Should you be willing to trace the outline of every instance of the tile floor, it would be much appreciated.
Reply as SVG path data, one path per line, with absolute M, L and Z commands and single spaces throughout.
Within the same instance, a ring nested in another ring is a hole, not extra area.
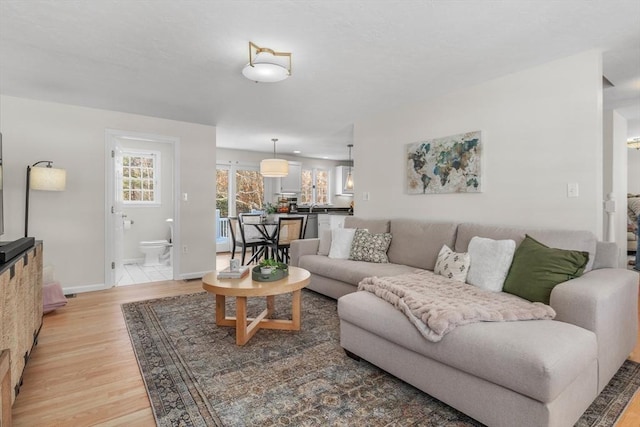
M 173 270 L 171 266 L 166 265 L 145 267 L 141 264 L 124 264 L 124 273 L 122 279 L 118 282 L 117 286 L 122 286 L 159 281 L 169 280 L 173 280 Z
M 124 264 L 125 270 L 123 277 L 116 286 L 124 286 L 157 281 L 172 280 L 172 266 L 165 266 L 145 267 L 140 264 Z M 229 266 L 230 252 L 216 253 L 216 270 L 224 269 Z

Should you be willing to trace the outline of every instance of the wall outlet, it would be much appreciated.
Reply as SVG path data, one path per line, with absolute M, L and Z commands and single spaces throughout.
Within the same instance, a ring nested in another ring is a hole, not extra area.
M 188 247 L 187 245 L 183 245 L 182 248 L 182 252 L 183 254 L 187 254 L 188 252 Z
M 182 198 L 184 202 L 187 202 L 188 200 L 188 192 L 187 194 L 186 192 L 182 194 Z
M 370 199 L 370 193 L 368 192 L 364 192 L 363 191 L 362 196 L 363 201 L 369 201 Z

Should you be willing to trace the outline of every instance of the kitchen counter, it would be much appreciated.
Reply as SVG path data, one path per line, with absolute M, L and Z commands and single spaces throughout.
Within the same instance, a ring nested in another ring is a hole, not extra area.
M 350 208 L 348 207 L 319 206 L 312 208 L 312 213 L 325 214 L 329 214 L 336 215 L 334 214 L 343 215 L 350 215 Z M 309 213 L 310 207 L 304 207 L 298 206 L 298 213 Z

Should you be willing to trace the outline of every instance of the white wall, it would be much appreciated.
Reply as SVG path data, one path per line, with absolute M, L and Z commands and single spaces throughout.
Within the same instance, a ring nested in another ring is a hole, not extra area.
M 626 232 L 627 224 L 626 196 L 627 190 L 627 150 L 626 146 L 627 120 L 615 111 L 605 111 L 603 125 L 603 163 L 604 177 L 603 198 L 607 200 L 608 195 L 612 195 L 615 205 L 615 209 L 610 218 L 608 214 L 604 214 L 604 224 L 605 240 L 614 242 L 618 245 L 619 261 L 619 267 L 624 268 L 627 262 L 626 256 L 627 248 L 627 236 Z
M 124 139 L 118 140 L 124 149 L 140 150 L 149 152 L 154 151 L 160 152 L 160 205 L 124 205 L 123 212 L 127 215 L 127 219 L 133 221 L 131 228 L 124 231 L 124 260 L 138 260 L 144 257 L 139 248 L 139 241 L 170 239 L 170 228 L 166 220 L 173 217 L 174 190 L 173 179 L 174 148 L 172 143 L 153 142 Z
M 600 238 L 602 234 L 602 79 L 601 57 L 600 52 L 590 51 L 454 92 L 448 95 L 356 122 L 354 135 L 359 184 L 355 196 L 355 215 L 367 217 L 406 217 L 448 221 L 470 221 L 490 224 L 563 228 L 592 230 Z M 483 194 L 408 195 L 405 189 L 406 171 L 406 144 L 427 139 L 457 134 L 477 130 L 482 131 L 483 153 Z M 580 197 L 567 198 L 567 183 L 579 183 Z M 370 192 L 370 201 L 363 201 L 363 192 Z
M 180 139 L 181 191 L 189 193 L 189 202 L 181 202 L 180 213 L 181 245 L 188 245 L 189 252 L 180 256 L 179 272 L 182 277 L 196 277 L 203 272 L 215 270 L 215 127 L 206 126 L 124 113 L 30 100 L 2 95 L 0 99 L 0 129 L 3 133 L 4 165 L 5 231 L 4 240 L 12 240 L 22 236 L 24 216 L 25 176 L 26 166 L 40 160 L 53 160 L 56 167 L 67 169 L 67 187 L 65 192 L 32 192 L 30 210 L 30 235 L 44 241 L 44 263 L 53 265 L 58 279 L 67 292 L 104 288 L 105 270 L 105 129 L 115 129 L 169 136 Z
M 628 193 L 636 194 L 640 194 L 640 150 L 636 149 L 627 149 L 628 173 Z

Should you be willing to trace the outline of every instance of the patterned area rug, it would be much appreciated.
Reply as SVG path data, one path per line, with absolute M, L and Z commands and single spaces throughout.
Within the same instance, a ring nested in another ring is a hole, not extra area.
M 235 328 L 215 326 L 215 299 L 211 294 L 202 293 L 123 304 L 125 318 L 158 425 L 163 426 L 361 426 L 446 426 L 457 427 L 482 426 L 476 421 L 364 361 L 356 362 L 345 355 L 339 344 L 339 326 L 335 301 L 303 289 L 302 302 L 303 319 L 301 332 L 261 330 L 243 347 L 235 346 Z M 640 364 L 627 361 L 607 387 L 578 422 L 576 426 L 612 426 L 640 386 Z M 290 296 L 277 296 L 276 301 L 276 314 L 283 317 L 289 314 Z M 264 307 L 264 299 L 249 299 L 249 315 L 257 315 Z M 228 303 L 227 314 L 234 315 L 234 305 Z

